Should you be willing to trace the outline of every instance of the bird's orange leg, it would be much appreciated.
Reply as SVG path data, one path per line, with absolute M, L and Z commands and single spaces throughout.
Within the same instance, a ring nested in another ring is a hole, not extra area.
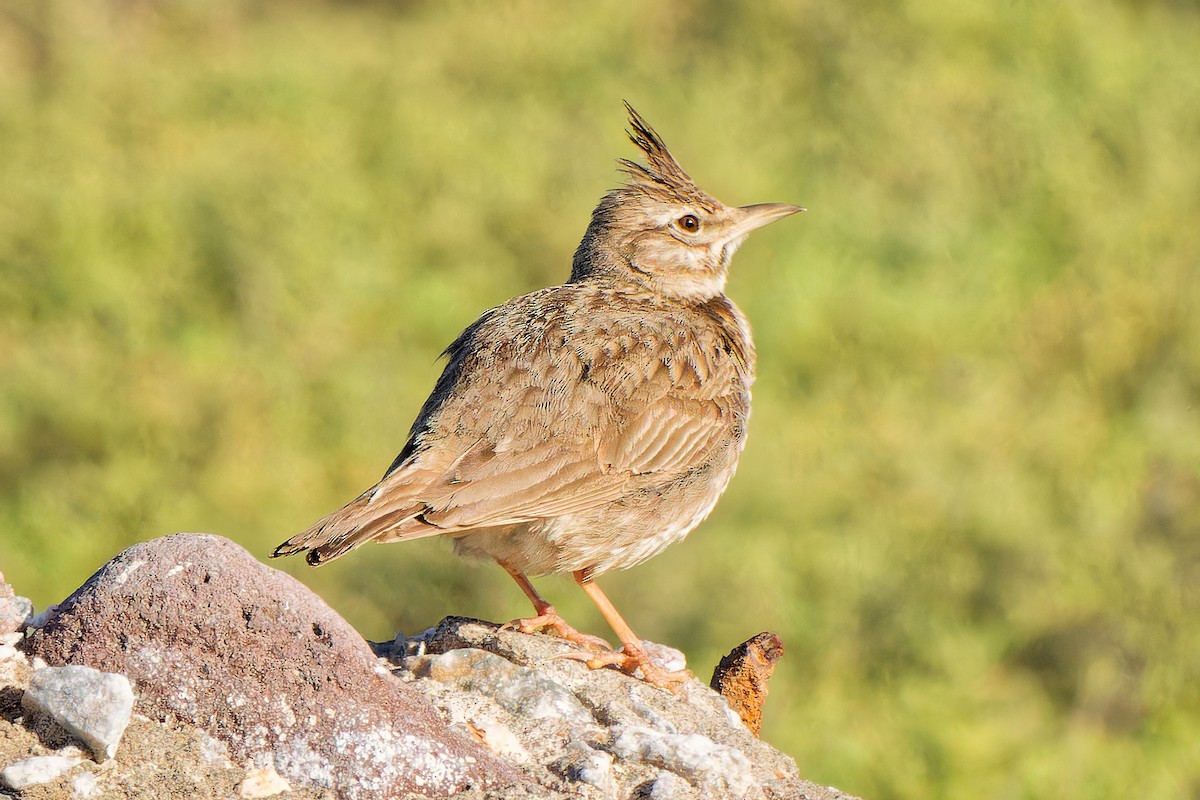
M 653 685 L 674 691 L 693 676 L 688 670 L 668 671 L 653 663 L 638 637 L 624 620 L 607 597 L 585 571 L 577 571 L 572 574 L 576 581 L 596 605 L 623 645 L 622 652 L 599 653 L 587 660 L 587 667 L 594 669 L 613 664 L 630 675 L 640 669 L 644 680 Z
M 536 616 L 528 618 L 518 618 L 507 623 L 501 628 L 512 628 L 524 633 L 533 633 L 547 628 L 552 630 L 560 637 L 566 640 L 596 651 L 611 651 L 611 645 L 603 639 L 579 631 L 567 623 L 550 603 L 543 598 L 523 572 L 502 561 L 498 561 L 499 565 L 505 569 L 513 578 L 533 605 Z

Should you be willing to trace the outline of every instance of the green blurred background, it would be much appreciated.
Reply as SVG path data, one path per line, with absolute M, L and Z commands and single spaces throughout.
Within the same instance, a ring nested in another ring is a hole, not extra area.
M 763 736 L 796 757 L 805 777 L 871 798 L 1200 798 L 1200 10 L 1194 2 L 914 2 L 384 3 L 3 0 L 0 20 L 0 570 L 41 608 L 61 599 L 127 544 L 182 529 L 223 533 L 259 555 L 371 484 L 389 463 L 439 370 L 436 354 L 485 307 L 562 279 L 596 199 L 619 180 L 613 159 L 635 154 L 624 138 L 623 98 L 644 112 L 700 184 L 726 202 L 797 201 L 810 211 L 756 234 L 737 257 L 729 291 L 755 325 L 760 370 L 749 444 L 732 487 L 705 526 L 654 561 L 601 581 L 642 636 L 681 647 L 703 675 L 728 648 L 765 628 L 780 632 L 789 650 L 773 683 Z M 504 620 L 529 609 L 501 569 L 458 561 L 442 541 L 360 551 L 316 572 L 297 559 L 277 564 L 312 586 L 370 639 L 417 631 L 452 613 Z M 608 634 L 598 614 L 568 580 L 547 577 L 539 585 L 580 627 Z

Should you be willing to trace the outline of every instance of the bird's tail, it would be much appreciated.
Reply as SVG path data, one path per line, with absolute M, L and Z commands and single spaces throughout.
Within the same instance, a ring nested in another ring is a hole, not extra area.
M 328 515 L 305 531 L 280 544 L 271 554 L 273 558 L 307 551 L 306 560 L 310 565 L 316 566 L 334 559 L 367 542 L 389 534 L 387 541 L 424 537 L 441 533 L 441 529 L 423 522 L 418 517 L 428 509 L 425 503 L 407 498 L 408 502 L 385 501 L 376 486 L 342 508 Z M 395 530 L 403 526 L 412 529 L 400 532 Z

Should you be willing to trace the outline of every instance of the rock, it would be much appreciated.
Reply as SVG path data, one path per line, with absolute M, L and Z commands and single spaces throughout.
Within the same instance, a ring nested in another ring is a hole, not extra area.
M 4 662 L 13 659 L 13 660 L 21 658 L 24 655 L 16 647 L 17 642 L 4 641 L 0 640 L 0 662 Z
M 34 617 L 34 611 L 32 603 L 27 597 L 15 596 L 10 598 L 0 599 L 0 633 L 15 633 L 27 626 Z
M 23 712 L 19 702 L 33 675 L 23 656 L 16 669 L 6 673 L 0 669 L 0 768 L 33 756 L 70 756 L 83 763 L 55 780 L 14 793 L 27 800 L 147 800 L 230 800 L 238 797 L 237 787 L 247 772 L 221 756 L 226 747 L 194 727 L 152 721 L 136 714 L 123 735 L 117 757 L 92 770 L 88 752 L 71 744 L 71 738 L 48 717 Z M 332 790 L 306 790 L 302 788 L 287 795 L 288 800 L 336 800 Z
M 83 761 L 80 757 L 54 756 L 40 756 L 23 759 L 7 766 L 0 773 L 0 784 L 11 790 L 19 791 L 31 786 L 52 781 Z
M 762 711 L 768 692 L 768 682 L 784 652 L 783 643 L 778 635 L 770 632 L 762 632 L 736 647 L 721 659 L 712 676 L 710 686 L 724 697 L 729 706 L 755 735 L 760 734 Z
M 698 800 L 700 796 L 685 779 L 672 772 L 666 771 L 660 771 L 651 782 L 645 785 L 644 797 L 648 800 L 689 800 L 694 797 Z
M 422 657 L 422 662 L 414 664 L 415 674 L 446 684 L 451 684 L 462 690 L 486 694 L 512 713 L 536 720 L 555 718 L 582 723 L 593 722 L 592 715 L 567 689 L 536 670 L 516 665 L 497 655 L 475 648 L 462 648 L 448 651 L 440 655 Z
M 22 698 L 22 705 L 26 710 L 47 715 L 65 730 L 86 744 L 100 761 L 114 757 L 123 734 L 131 718 L 134 702 L 133 692 L 128 680 L 124 675 L 101 672 L 88 666 L 73 665 L 61 667 L 46 667 L 35 671 Z
M 33 606 L 31 601 L 25 597 L 17 596 L 14 591 L 5 581 L 2 573 L 0 573 L 0 635 L 11 634 L 21 630 L 28 624 L 33 617 Z
M 395 643 L 411 655 L 394 652 L 391 645 L 378 645 L 380 652 L 401 667 L 397 670 L 457 724 L 467 729 L 498 724 L 513 734 L 527 755 L 521 764 L 529 775 L 548 786 L 588 798 L 654 797 L 675 799 L 807 798 L 811 800 L 845 800 L 845 794 L 800 780 L 794 761 L 755 737 L 715 691 L 693 679 L 677 694 L 663 691 L 613 669 L 589 670 L 577 660 L 560 656 L 577 651 L 574 645 L 550 636 L 524 634 L 479 621 L 451 616 L 434 628 L 414 637 L 398 636 Z M 530 713 L 540 692 L 554 698 L 537 717 Z M 563 782 L 554 786 L 546 774 Z
M 613 754 L 627 761 L 639 761 L 668 771 L 703 789 L 706 796 L 727 796 L 741 798 L 763 796 L 762 787 L 755 778 L 752 766 L 746 756 L 733 747 L 718 744 L 697 733 L 669 733 L 637 726 L 615 728 L 609 748 Z
M 528 762 L 530 758 L 530 754 L 511 730 L 501 723 L 496 721 L 478 717 L 469 721 L 464 721 L 470 731 L 494 753 L 509 762 L 520 764 Z
M 135 545 L 109 562 L 57 608 L 25 642 L 26 651 L 54 665 L 80 664 L 128 675 L 138 688 L 137 711 L 155 720 L 177 720 L 201 728 L 226 745 L 235 761 L 273 769 L 293 786 L 328 788 L 344 799 L 448 795 L 472 787 L 525 783 L 517 772 L 475 740 L 448 728 L 421 694 L 382 669 L 365 641 L 339 616 L 297 580 L 261 564 L 232 541 L 211 535 L 178 534 Z
M 452 795 L 458 800 L 707 800 L 850 799 L 836 790 L 801 780 L 793 760 L 759 740 L 719 694 L 693 678 L 672 694 L 612 669 L 589 670 L 577 658 L 580 648 L 554 636 L 524 634 L 486 622 L 450 617 L 427 631 L 373 647 L 383 660 L 336 614 L 294 580 L 262 565 L 228 540 L 203 535 L 177 535 L 136 546 L 109 563 L 41 623 L 7 660 L 0 658 L 0 766 L 58 749 L 56 757 L 83 755 L 45 714 L 20 714 L 17 700 L 66 664 L 126 674 L 136 686 L 136 707 L 116 757 L 94 771 L 77 770 L 58 784 L 31 789 L 29 797 L 196 800 L 285 796 L 299 800 L 407 799 Z M 666 659 L 676 658 L 669 649 L 654 647 Z
M 195 736 L 198 752 L 206 765 L 227 768 L 233 768 L 233 763 L 228 759 L 229 750 L 225 744 L 209 735 L 206 731 L 196 729 Z

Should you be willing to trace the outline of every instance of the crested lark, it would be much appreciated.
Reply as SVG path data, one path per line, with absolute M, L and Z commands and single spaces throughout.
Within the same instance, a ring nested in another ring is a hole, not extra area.
M 366 542 L 394 542 L 445 534 L 460 554 L 494 559 L 511 574 L 534 605 L 536 616 L 509 623 L 526 632 L 549 628 L 566 638 L 603 651 L 587 656 L 589 667 L 613 664 L 667 689 L 688 677 L 686 672 L 668 672 L 650 661 L 640 641 L 593 580 L 606 571 L 634 566 L 683 538 L 707 516 L 732 476 L 745 440 L 755 355 L 746 318 L 723 293 L 732 254 L 750 231 L 803 209 L 781 203 L 729 208 L 700 189 L 677 163 L 655 131 L 627 103 L 634 144 L 645 154 L 646 165 L 621 159 L 628 181 L 602 198 L 576 252 L 569 282 L 512 299 L 483 313 L 444 352 L 449 362 L 413 425 L 406 444 L 380 481 L 353 501 L 277 547 L 274 557 L 305 551 L 312 566 L 331 560 Z M 624 646 L 620 652 L 568 625 L 525 576 L 569 572 L 599 608 Z

